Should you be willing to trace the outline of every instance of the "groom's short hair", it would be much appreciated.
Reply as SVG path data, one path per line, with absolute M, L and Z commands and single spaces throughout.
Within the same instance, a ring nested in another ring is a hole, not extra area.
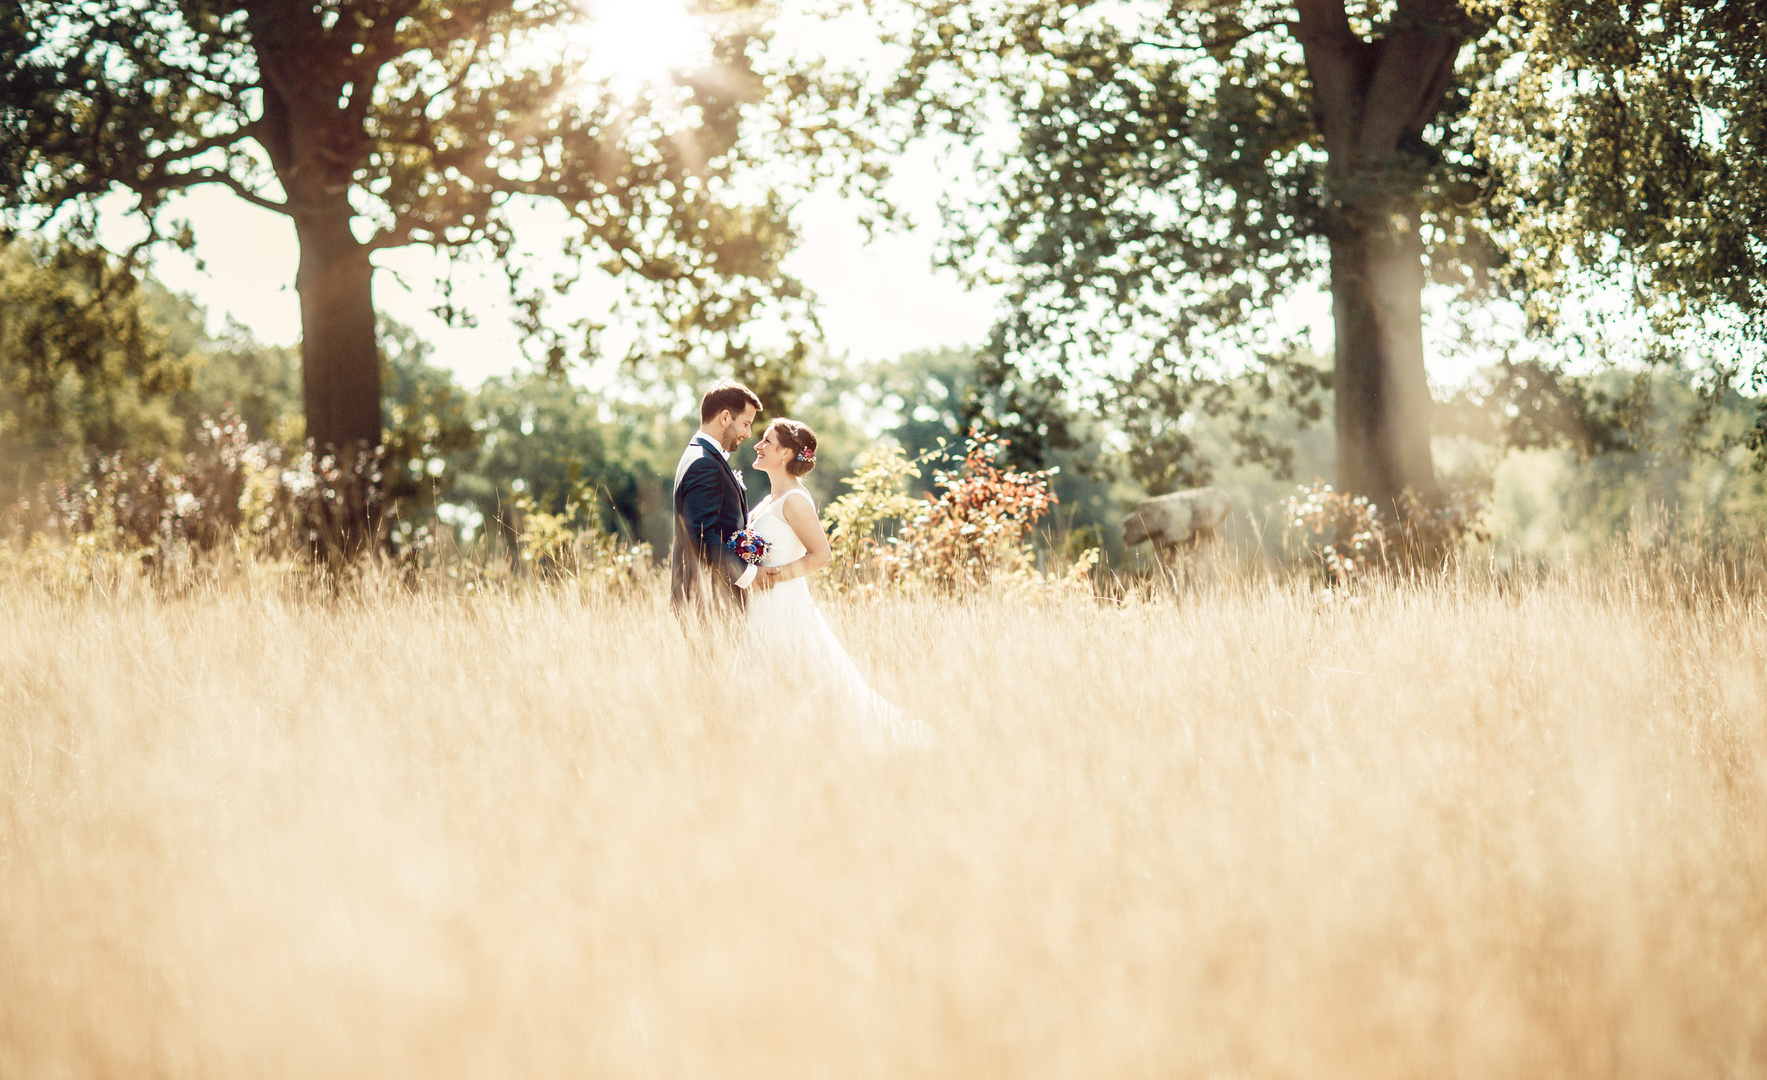
M 727 410 L 734 416 L 740 416 L 746 406 L 751 405 L 758 411 L 762 408 L 762 402 L 756 394 L 744 385 L 725 379 L 716 382 L 704 393 L 701 404 L 701 424 L 709 422 L 721 412 Z

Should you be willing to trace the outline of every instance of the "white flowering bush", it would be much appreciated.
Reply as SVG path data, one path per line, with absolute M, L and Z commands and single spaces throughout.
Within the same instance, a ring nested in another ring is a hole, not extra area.
M 115 453 L 94 458 L 76 480 L 46 486 L 35 500 L 20 501 L 7 515 L 14 531 L 48 534 L 72 543 L 118 551 L 154 565 L 182 553 L 210 551 L 226 543 L 250 552 L 280 555 L 304 554 L 324 563 L 345 560 L 386 544 L 389 500 L 382 466 L 386 452 L 379 448 L 354 455 L 319 454 L 311 447 L 290 457 L 279 443 L 252 440 L 243 420 L 230 413 L 203 419 L 192 450 L 179 461 Z
M 1396 514 L 1386 516 L 1367 498 L 1336 491 L 1331 485 L 1317 482 L 1300 488 L 1284 504 L 1284 515 L 1291 537 L 1297 537 L 1305 557 L 1316 564 L 1332 585 L 1347 585 L 1376 572 L 1411 574 L 1437 567 L 1469 541 L 1489 538 L 1479 525 L 1483 507 L 1479 491 L 1468 488 L 1449 489 L 1430 501 L 1408 489 L 1399 497 Z

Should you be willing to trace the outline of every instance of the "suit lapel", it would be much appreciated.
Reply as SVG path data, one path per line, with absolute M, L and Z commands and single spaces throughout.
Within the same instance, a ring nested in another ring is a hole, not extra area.
M 738 503 L 742 510 L 743 527 L 747 527 L 748 519 L 746 497 L 746 491 L 737 480 L 727 459 L 711 440 L 702 435 L 696 437 L 696 441 L 706 448 L 706 453 L 720 465 L 728 482 L 738 495 Z

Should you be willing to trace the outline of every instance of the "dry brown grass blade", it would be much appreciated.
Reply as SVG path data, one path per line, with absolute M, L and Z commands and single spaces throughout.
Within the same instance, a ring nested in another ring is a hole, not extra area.
M 1762 1076 L 1767 1067 L 1767 618 L 1751 591 L 1681 590 L 1625 567 L 1504 587 L 1463 580 L 1326 602 L 1306 587 L 1254 583 L 1167 603 L 1017 605 L 923 601 L 832 608 L 844 639 L 883 691 L 944 732 L 936 750 L 872 756 L 837 715 L 820 715 L 761 668 L 734 668 L 732 641 L 697 653 L 656 597 L 603 605 L 546 592 L 469 597 L 388 587 L 311 600 L 294 587 L 61 595 L 13 582 L 0 597 L 0 1076 L 273 1077 L 1555 1077 Z

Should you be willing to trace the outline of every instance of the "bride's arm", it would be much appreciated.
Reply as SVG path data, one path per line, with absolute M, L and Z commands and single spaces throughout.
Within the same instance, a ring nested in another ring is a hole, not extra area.
M 809 576 L 829 563 L 832 557 L 831 547 L 818 517 L 807 499 L 788 499 L 782 505 L 783 516 L 807 551 L 806 556 L 780 567 L 778 581 L 790 580 Z

